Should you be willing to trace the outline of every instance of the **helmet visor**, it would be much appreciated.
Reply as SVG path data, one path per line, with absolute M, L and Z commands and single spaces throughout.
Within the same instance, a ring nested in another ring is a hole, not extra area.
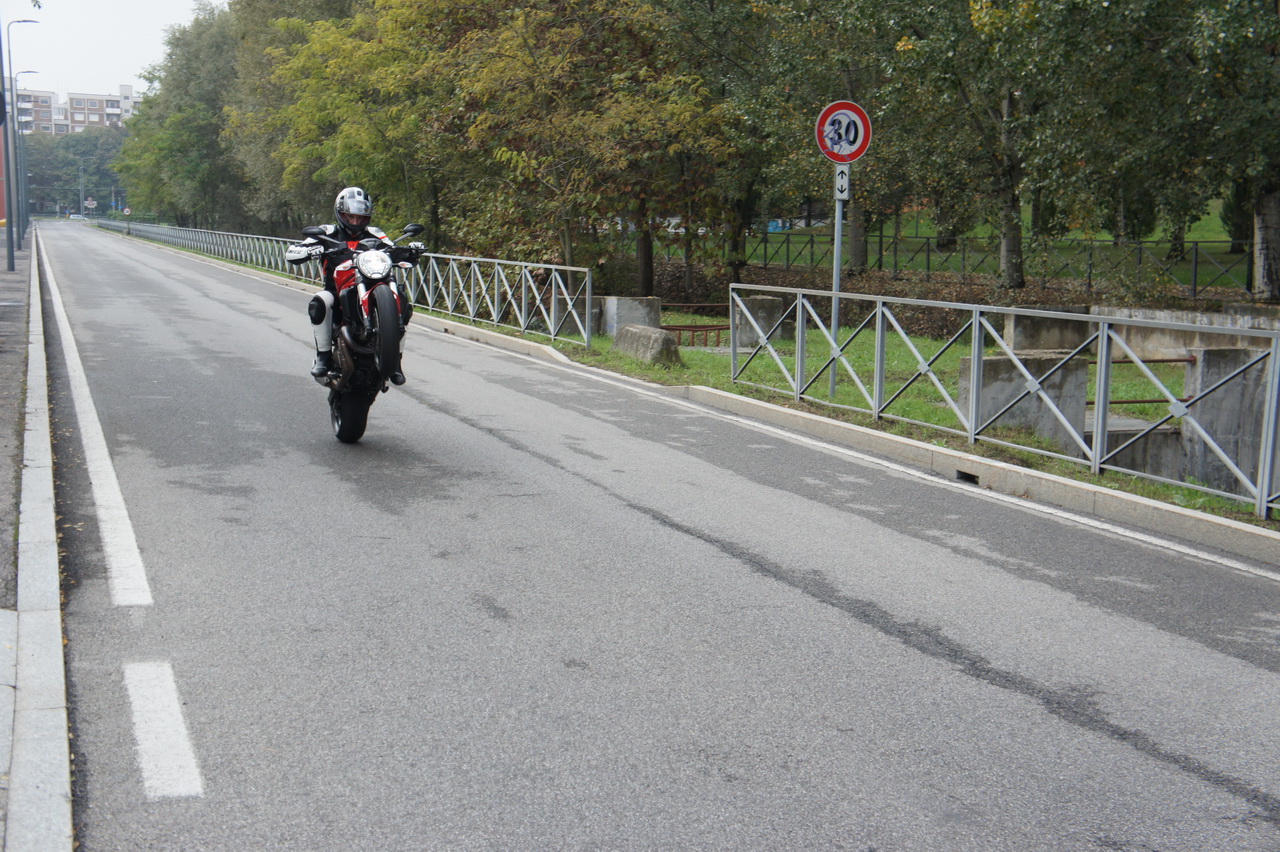
M 370 215 L 362 215 L 347 213 L 342 216 L 348 226 L 362 228 L 367 226 L 371 220 Z

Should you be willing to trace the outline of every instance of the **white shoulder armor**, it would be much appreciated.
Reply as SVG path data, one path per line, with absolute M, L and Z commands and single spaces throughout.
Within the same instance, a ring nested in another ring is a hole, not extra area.
M 378 228 L 371 226 L 367 226 L 366 229 L 370 234 L 380 239 L 386 240 L 387 238 L 385 232 Z

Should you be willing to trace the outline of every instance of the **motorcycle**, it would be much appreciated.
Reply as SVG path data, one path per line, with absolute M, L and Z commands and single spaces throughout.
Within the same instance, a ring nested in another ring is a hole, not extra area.
M 426 229 L 417 223 L 407 225 L 401 237 L 391 243 L 374 237 L 351 243 L 335 238 L 321 226 L 308 226 L 301 233 L 315 242 L 310 245 L 294 244 L 285 253 L 291 261 L 350 253 L 350 257 L 333 269 L 339 290 L 334 308 L 333 370 L 316 381 L 329 389 L 329 407 L 335 436 L 343 443 L 357 443 L 366 430 L 369 410 L 379 394 L 387 391 L 393 375 L 399 372 L 403 336 L 412 312 L 412 303 L 395 272 L 413 267 L 426 249 L 419 244 L 400 246 L 394 243 L 420 234 Z

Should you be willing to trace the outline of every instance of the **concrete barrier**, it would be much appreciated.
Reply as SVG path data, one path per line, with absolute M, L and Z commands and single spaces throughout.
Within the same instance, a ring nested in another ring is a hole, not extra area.
M 661 301 L 656 297 L 623 297 L 609 296 L 604 298 L 603 315 L 603 332 L 609 336 L 616 336 L 619 330 L 626 325 L 636 325 L 657 328 L 661 325 Z
M 786 307 L 781 298 L 769 296 L 750 296 L 742 300 L 746 310 L 734 304 L 732 308 L 737 329 L 739 347 L 756 347 L 760 342 L 760 337 L 745 316 L 750 315 L 762 332 L 767 333 L 777 325 L 778 329 L 771 336 L 771 340 L 787 340 L 794 339 L 795 333 L 794 323 L 779 323 Z

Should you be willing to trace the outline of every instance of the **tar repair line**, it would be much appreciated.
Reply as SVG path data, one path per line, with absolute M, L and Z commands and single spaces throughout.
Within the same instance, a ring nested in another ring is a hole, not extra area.
M 140 552 L 84 370 L 47 253 L 40 253 L 56 317 L 91 484 L 107 568 L 112 603 L 118 606 L 151 606 L 153 599 Z
M 131 706 L 139 766 L 143 777 L 145 794 L 149 801 L 164 798 L 199 797 L 203 795 L 202 779 L 188 734 L 171 665 L 167 662 L 138 662 L 124 665 L 124 678 Z
M 1280 574 L 1258 566 L 1188 546 L 1174 541 L 1109 523 L 1105 521 L 993 491 L 979 491 L 970 485 L 946 480 L 924 471 L 785 429 L 681 399 L 628 382 L 585 365 L 562 365 L 522 353 L 506 351 L 508 355 L 525 359 L 545 367 L 588 377 L 596 381 L 736 424 L 783 439 L 898 473 L 974 497 L 999 502 L 1072 524 L 1077 524 L 1147 545 L 1275 581 L 1280 581 Z M 441 335 L 457 342 L 494 349 L 493 345 L 448 334 Z

